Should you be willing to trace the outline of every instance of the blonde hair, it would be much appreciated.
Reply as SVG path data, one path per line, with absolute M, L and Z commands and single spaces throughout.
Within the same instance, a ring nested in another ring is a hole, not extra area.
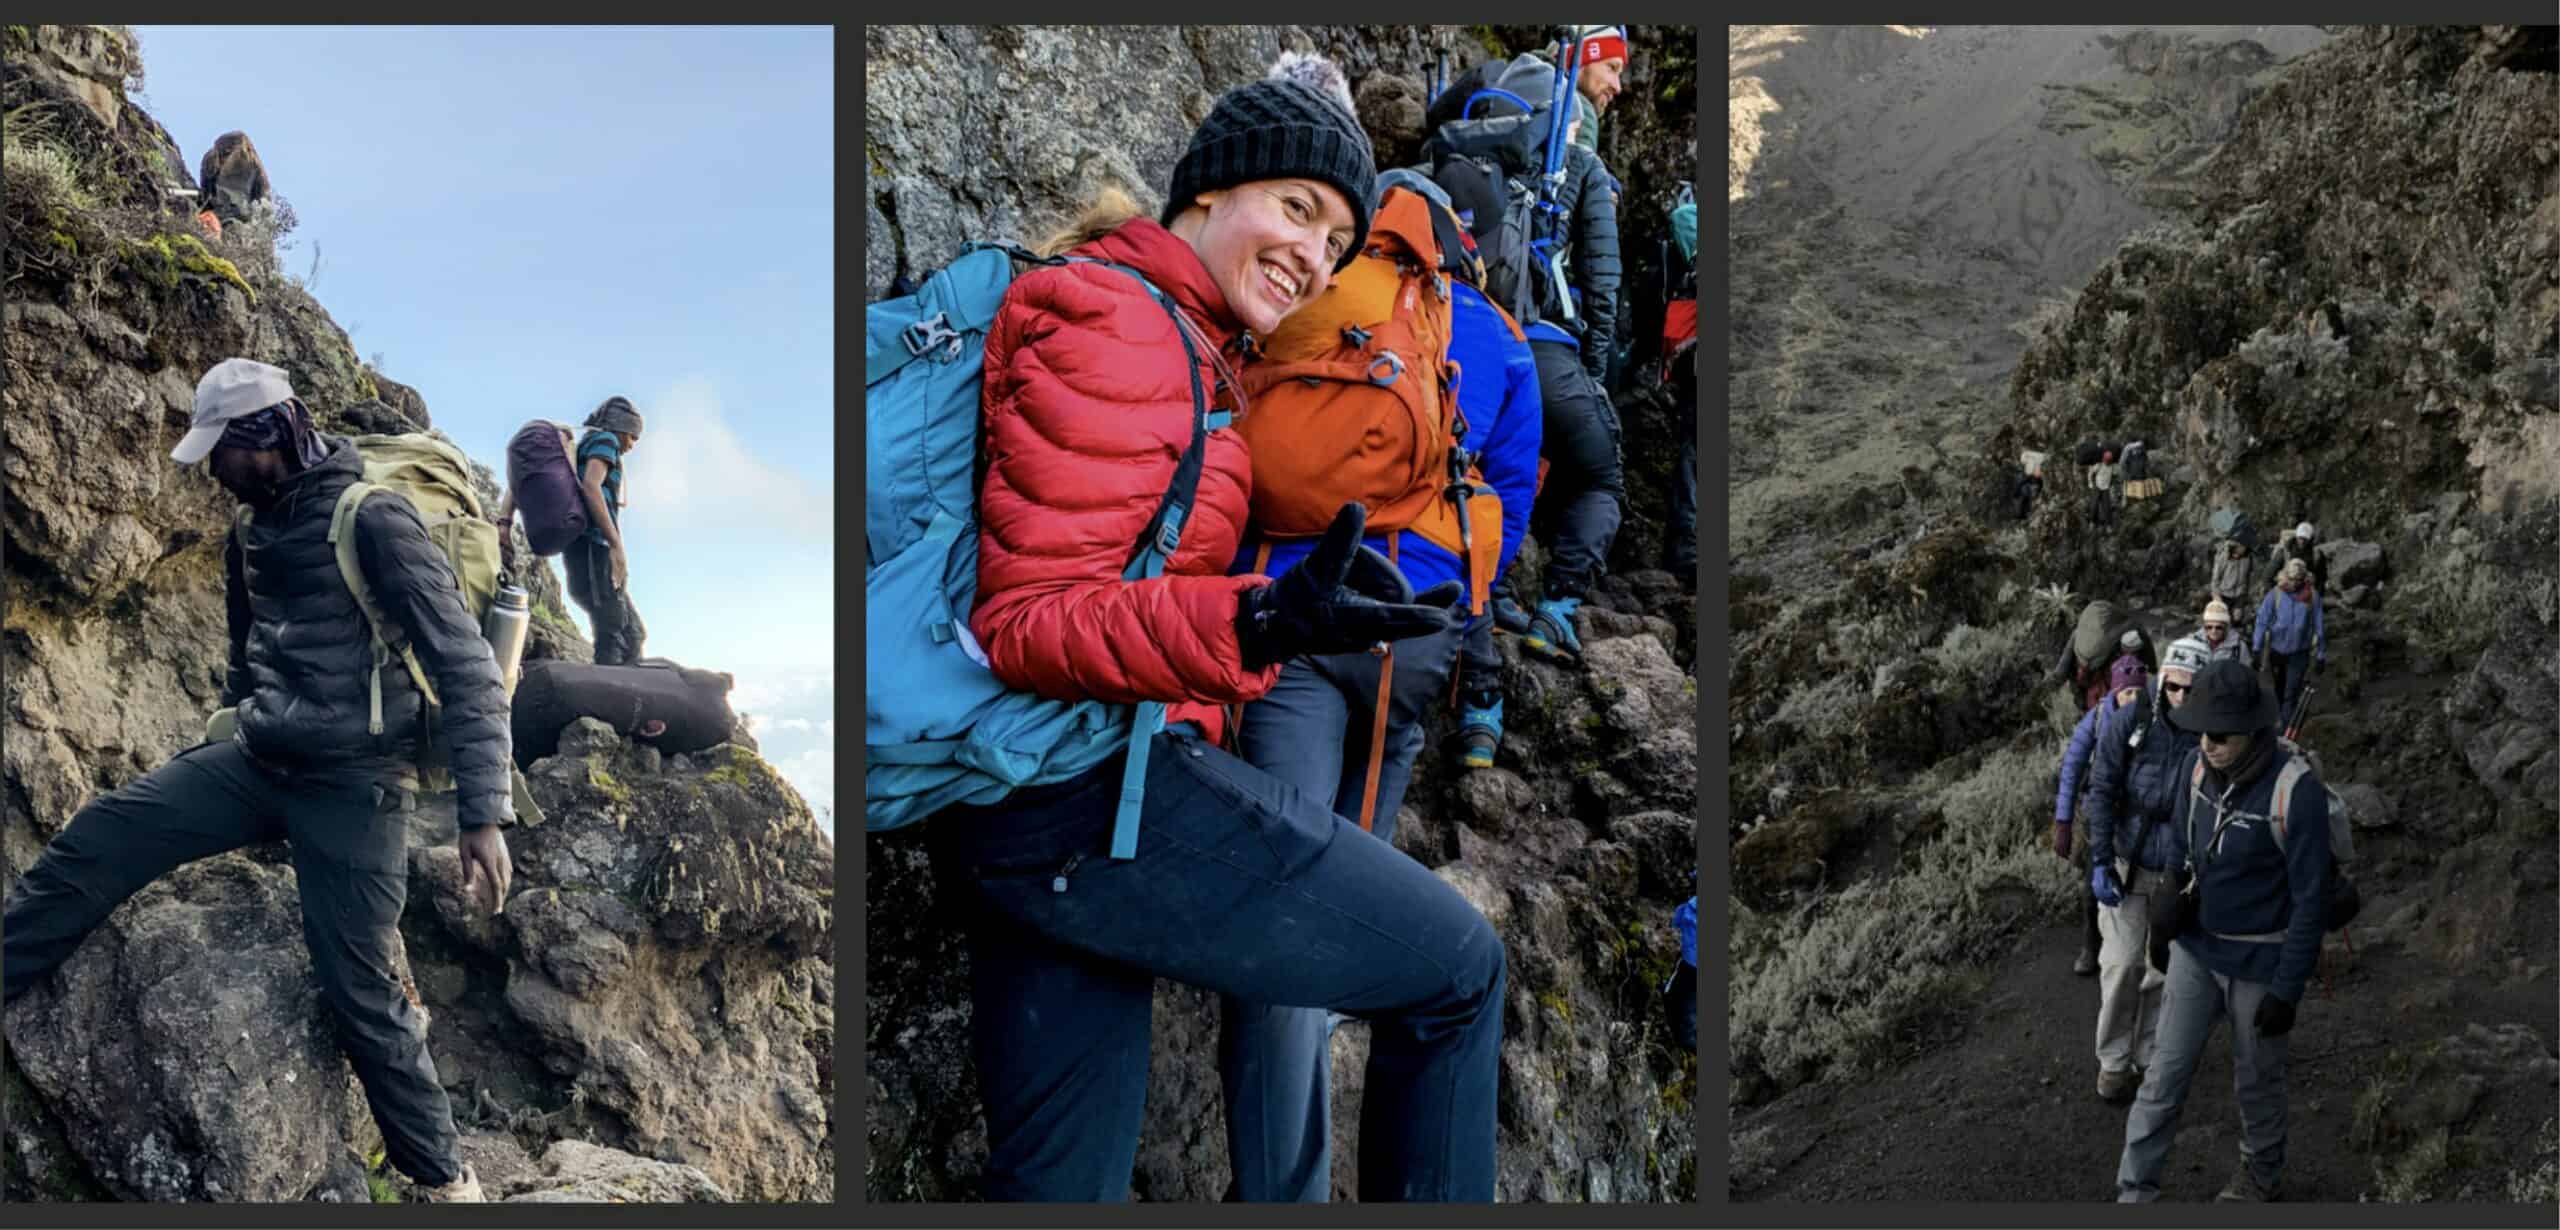
M 1105 185 L 1074 220 L 1051 233 L 1034 248 L 1035 253 L 1043 258 L 1056 256 L 1106 235 L 1133 220 L 1145 216 L 1145 212 L 1126 191 L 1114 185 Z

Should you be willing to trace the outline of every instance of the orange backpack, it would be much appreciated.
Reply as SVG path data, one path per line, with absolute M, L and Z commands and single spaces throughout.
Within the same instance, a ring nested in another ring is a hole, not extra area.
M 1429 200 L 1409 189 L 1391 186 L 1380 199 L 1364 250 L 1314 302 L 1289 315 L 1260 345 L 1261 357 L 1241 374 L 1252 409 L 1235 424 L 1249 445 L 1253 471 L 1251 514 L 1261 534 L 1273 540 L 1321 536 L 1345 502 L 1361 502 L 1372 532 L 1409 530 L 1461 557 L 1468 569 L 1471 609 L 1482 612 L 1501 547 L 1501 502 L 1472 466 L 1457 470 L 1450 461 L 1465 428 L 1454 396 L 1461 373 L 1448 356 L 1453 308 Z M 1472 485 L 1464 528 L 1450 488 L 1461 477 Z

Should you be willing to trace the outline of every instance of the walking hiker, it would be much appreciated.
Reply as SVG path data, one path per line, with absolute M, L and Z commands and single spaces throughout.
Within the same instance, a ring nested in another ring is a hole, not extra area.
M 2071 827 L 2081 799 L 2094 782 L 2086 771 L 2105 727 L 2119 710 L 2133 706 L 2151 675 L 2143 662 L 2129 651 L 2111 666 L 2106 696 L 2082 715 L 2065 744 L 2054 811 L 2052 847 L 2056 855 L 2066 860 L 2076 859 Z M 2083 944 L 2074 961 L 2073 973 L 2086 977 L 2099 972 L 2101 937 L 2097 896 L 2094 886 L 2084 883 L 2082 906 Z M 2077 846 L 2077 861 L 2085 883 L 2091 855 L 2088 841 Z
M 2290 562 L 2300 561 L 2313 588 L 2322 592 L 2326 591 L 2326 566 L 2318 557 L 2314 548 L 2315 528 L 2308 520 L 2299 523 L 2278 541 L 2272 552 L 2272 568 L 2280 573 Z
M 2176 773 L 2189 744 L 2169 723 L 2170 714 L 2184 701 L 2196 675 L 2212 658 L 2207 646 L 2191 636 L 2172 643 L 2164 653 L 2162 669 L 2146 695 L 2107 718 L 2095 737 L 2086 804 L 2091 889 L 2098 905 L 2100 1000 L 2096 1031 L 2097 1097 L 2116 1105 L 2131 1100 L 2143 1071 L 2152 1066 L 2162 972 L 2149 966 L 2149 913 L 2156 896 L 2175 891 L 2169 879 L 2184 855 L 2168 815 L 2184 782 Z
M 2247 652 L 2243 640 L 2231 627 L 2229 607 L 2218 596 L 2206 605 L 2198 631 L 2192 639 L 2202 643 L 2210 660 L 2230 659 L 2246 660 Z
M 1680 258 L 1666 298 L 1662 340 L 1666 385 L 1678 409 L 1679 456 L 1669 473 L 1663 566 L 1693 592 L 1696 587 L 1697 557 L 1696 528 L 1697 500 L 1697 359 L 1696 204 L 1684 198 L 1671 214 L 1671 232 Z
M 2305 761 L 2278 744 L 2276 701 L 2244 664 L 2217 660 L 2198 672 L 2184 703 L 2171 710 L 2171 724 L 2200 737 L 2172 776 L 2177 786 L 2170 822 L 2181 833 L 2187 887 L 2164 926 L 2170 938 L 2155 1056 L 2128 1117 L 2118 1179 L 2120 1202 L 2156 1201 L 2190 1082 L 2211 1029 L 2226 1019 L 2232 1030 L 2234 1085 L 2241 1118 L 2240 1164 L 2217 1198 L 2228 1202 L 2277 1199 L 2287 1144 L 2286 1073 L 2290 1032 L 2322 942 L 2331 854 L 2328 791 Z
M 587 429 L 574 451 L 589 525 L 583 538 L 563 551 L 565 591 L 587 612 L 592 626 L 595 664 L 609 666 L 630 665 L 639 659 L 646 632 L 628 592 L 628 555 L 617 521 L 622 501 L 623 460 L 642 438 L 643 418 L 625 397 L 611 396 L 583 422 Z
M 1270 335 L 1362 253 L 1371 225 L 1372 143 L 1340 102 L 1298 80 L 1264 79 L 1220 96 L 1177 162 L 1159 219 L 1108 193 L 1016 277 L 1001 252 L 973 252 L 879 315 L 922 312 L 909 329 L 874 324 L 865 420 L 882 466 L 903 465 L 880 441 L 927 432 L 950 390 L 978 390 L 984 475 L 974 480 L 977 565 L 964 628 L 875 623 L 870 635 L 918 675 L 869 681 L 874 709 L 922 712 L 983 669 L 1006 689 L 960 723 L 972 742 L 1042 734 L 1050 743 L 1003 743 L 1035 767 L 1061 746 L 1097 754 L 1065 777 L 1023 784 L 931 758 L 948 729 L 919 734 L 867 718 L 866 827 L 925 823 L 937 876 L 968 930 L 975 1058 L 989 1136 L 986 1191 L 993 1199 L 1118 1201 L 1128 1197 L 1148 1079 L 1154 979 L 1166 976 L 1229 996 L 1335 1011 L 1370 1021 L 1359 1173 L 1361 1198 L 1490 1202 L 1505 979 L 1502 941 L 1462 895 L 1410 858 L 1223 748 L 1228 706 L 1262 699 L 1291 660 L 1446 634 L 1455 610 L 1414 600 L 1395 566 L 1359 545 L 1367 517 L 1350 503 L 1303 561 L 1275 576 L 1227 573 L 1243 538 L 1252 463 L 1229 414 L 1250 414 L 1235 367 L 1251 335 Z M 943 599 L 949 508 L 909 506 L 892 483 L 870 483 L 875 572 L 865 596 L 926 600 L 880 587 L 920 557 L 931 601 Z M 1237 1191 L 1289 1194 L 1314 1163 L 1303 1153 L 1235 1156 Z M 976 308 L 966 277 L 1003 287 L 977 359 L 935 296 Z M 1225 1087 L 1277 1078 L 1221 1046 Z M 943 493 L 926 466 L 915 489 Z
M 0 927 L 5 947 L 5 1000 L 15 1001 L 63 963 L 117 905 L 173 868 L 258 842 L 290 843 L 314 973 L 384 1139 L 387 1160 L 441 1201 L 479 1202 L 478 1178 L 457 1153 L 455 1126 L 417 1014 L 390 968 L 407 890 L 408 792 L 400 777 L 418 758 L 430 713 L 459 789 L 457 845 L 470 898 L 485 884 L 502 911 L 512 875 L 502 827 L 513 822 L 506 698 L 497 661 L 464 600 L 451 565 L 407 500 L 362 498 L 352 513 L 353 551 L 370 595 L 401 628 L 440 705 L 430 706 L 405 670 L 376 668 L 373 625 L 348 584 L 331 534 L 342 495 L 364 475 L 356 443 L 319 432 L 279 368 L 235 358 L 214 366 L 197 385 L 192 426 L 170 455 L 183 466 L 205 461 L 214 478 L 245 506 L 224 547 L 230 655 L 222 699 L 237 710 L 232 736 L 203 743 L 81 809 L 13 888 Z
M 1624 513 L 1623 450 L 1619 418 L 1603 388 L 1614 343 L 1622 270 L 1614 182 L 1593 150 L 1574 142 L 1573 127 L 1587 64 L 1613 84 L 1626 56 L 1624 32 L 1617 27 L 1586 27 L 1558 68 L 1534 53 L 1516 60 L 1501 78 L 1504 88 L 1546 117 L 1546 125 L 1566 124 L 1539 145 L 1553 172 L 1538 177 L 1537 261 L 1548 268 L 1534 321 L 1522 320 L 1539 374 L 1543 416 L 1542 453 L 1548 467 L 1533 512 L 1533 529 L 1552 550 L 1522 644 L 1535 653 L 1561 661 L 1579 660 L 1581 648 L 1574 615 L 1606 562 Z M 1570 77 L 1570 90 L 1558 98 L 1556 75 Z
M 2245 603 L 2253 565 L 2247 548 L 2235 540 L 2225 540 L 2218 544 L 2210 572 L 2211 596 L 2216 601 L 2235 606 Z
M 2306 564 L 2299 557 L 2288 561 L 2279 573 L 2276 588 L 2270 590 L 2260 604 L 2252 636 L 2252 650 L 2262 671 L 2269 668 L 2271 656 L 2281 706 L 2288 711 L 2298 698 L 2313 664 L 2327 665 L 2324 605 Z
M 1525 384 L 1535 379 L 1517 332 L 1468 285 L 1482 276 L 1463 245 L 1463 227 L 1438 186 L 1410 169 L 1380 175 L 1366 244 L 1319 299 L 1282 320 L 1241 375 L 1252 409 L 1242 429 L 1253 466 L 1251 523 L 1232 572 L 1274 576 L 1308 558 L 1318 543 L 1303 532 L 1324 529 L 1346 503 L 1366 506 L 1364 545 L 1401 577 L 1410 602 L 1482 612 L 1494 579 L 1517 545 L 1504 531 L 1515 499 L 1524 524 L 1534 481 L 1535 422 L 1507 410 L 1500 362 L 1450 367 L 1461 312 L 1469 329 L 1469 353 L 1518 346 Z M 1448 702 L 1465 626 L 1454 621 L 1445 632 L 1400 641 L 1382 655 L 1365 650 L 1295 656 L 1265 695 L 1241 709 L 1236 750 L 1248 763 L 1392 845 L 1397 817 L 1431 706 Z M 1221 996 L 1221 1050 L 1236 1198 L 1249 1201 L 1323 1201 L 1330 1196 L 1330 1037 L 1338 1016 L 1326 1009 Z M 1277 72 L 1343 98 L 1349 95 L 1331 61 L 1292 54 Z M 1470 454 L 1477 420 L 1509 437 L 1497 471 L 1509 493 L 1495 488 Z M 1451 395 L 1471 383 L 1484 385 L 1481 420 L 1468 415 Z M 1380 358 L 1392 356 L 1404 373 L 1396 384 L 1374 384 Z M 1448 388 L 1452 371 L 1478 374 Z
M 2112 526 L 2115 521 L 2115 507 L 2114 492 L 2117 470 L 2114 451 L 2108 450 L 2103 453 L 2100 463 L 2090 469 L 2088 483 L 2091 492 L 2090 519 L 2094 526 L 2103 527 Z

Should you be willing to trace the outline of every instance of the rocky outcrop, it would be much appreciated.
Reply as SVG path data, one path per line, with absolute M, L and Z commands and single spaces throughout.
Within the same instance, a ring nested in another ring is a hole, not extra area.
M 141 68 L 113 27 L 6 27 L 8 139 L 5 442 L 6 617 L 0 648 L 9 691 L 0 754 L 0 891 L 6 891 L 85 802 L 138 778 L 199 739 L 227 664 L 219 547 L 232 507 L 202 470 L 168 463 L 200 373 L 240 354 L 280 365 L 327 430 L 360 432 L 432 430 L 424 396 L 366 366 L 322 307 L 274 266 L 275 217 L 202 238 L 165 190 L 187 182 L 164 131 L 123 92 Z M 429 1044 L 463 1127 L 543 1154 L 518 1198 L 819 1200 L 833 1197 L 832 844 L 745 737 L 692 758 L 666 758 L 596 728 L 574 731 L 531 775 L 548 822 L 513 831 L 517 892 L 502 915 L 484 915 L 460 901 L 449 803 L 418 814 L 400 972 L 428 1011 Z M 296 877 L 283 846 L 260 846 L 181 869 L 127 901 L 50 980 L 6 1012 L 8 1124 L 0 1137 L 0 1199 L 367 1200 L 399 1187 L 379 1173 L 380 1142 L 308 969 Z M 588 658 L 546 564 L 527 577 L 537 608 L 529 656 Z M 61 174 L 19 174 L 21 150 L 65 152 Z

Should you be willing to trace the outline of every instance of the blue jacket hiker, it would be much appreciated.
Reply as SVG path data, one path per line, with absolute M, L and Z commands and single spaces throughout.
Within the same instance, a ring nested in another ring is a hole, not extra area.
M 1286 662 L 1270 691 L 1241 711 L 1236 748 L 1247 763 L 1294 787 L 1301 796 L 1363 826 L 1390 845 L 1432 704 L 1447 702 L 1466 627 L 1455 622 L 1447 631 L 1397 643 L 1388 659 L 1364 652 L 1300 655 Z M 1237 1199 L 1248 1201 L 1323 1201 L 1331 1195 L 1329 1038 L 1340 1017 L 1320 1007 L 1259 1003 L 1231 996 L 1222 998 L 1221 1065 Z M 1538 431 L 1535 369 L 1519 332 L 1462 274 L 1445 281 L 1450 295 L 1449 358 L 1458 365 L 1457 410 L 1468 429 L 1459 445 L 1482 453 L 1476 470 L 1501 503 L 1503 535 L 1492 574 L 1497 579 L 1516 553 L 1534 492 Z M 1419 529 L 1367 533 L 1362 542 L 1394 566 L 1414 593 L 1463 592 L 1471 578 L 1462 555 Z M 1230 572 L 1279 576 L 1309 558 L 1316 542 L 1248 534 Z M 1435 184 L 1407 172 L 1389 171 L 1379 180 L 1380 199 L 1401 186 L 1445 213 L 1447 201 Z M 1459 233 L 1453 214 L 1447 234 Z
M 2287 1113 L 2285 1083 L 2290 1031 L 2322 944 L 2331 853 L 2326 789 L 2306 764 L 2287 769 L 2295 755 L 2277 739 L 2275 699 L 2242 662 L 2210 662 L 2174 715 L 2173 724 L 2203 740 L 2182 756 L 2172 822 L 2181 831 L 2194 881 L 2192 898 L 2173 925 L 2155 1056 L 2129 1115 L 2118 1178 L 2121 1202 L 2157 1200 L 2188 1087 L 2212 1027 L 2226 1018 L 2232 1026 L 2234 1084 L 2241 1117 L 2241 1163 L 2220 1198 L 2259 1201 L 2275 1198 L 2285 1158 Z
M 2310 662 L 2326 663 L 2325 621 L 2321 597 L 2306 565 L 2300 558 L 2289 561 L 2278 574 L 2277 587 L 2269 591 L 2261 601 L 2252 637 L 2253 653 L 2263 654 L 2271 648 L 2282 711 L 2290 713 L 2308 678 Z

